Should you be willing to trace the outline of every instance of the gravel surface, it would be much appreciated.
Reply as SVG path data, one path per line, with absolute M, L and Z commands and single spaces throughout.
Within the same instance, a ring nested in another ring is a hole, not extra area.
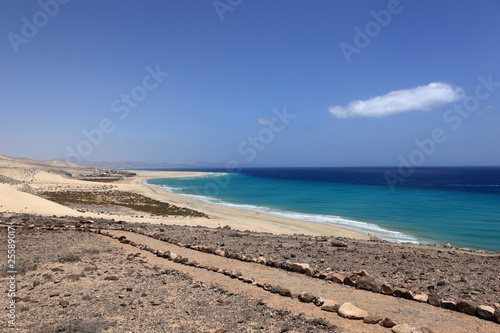
M 398 287 L 409 289 L 417 293 L 438 294 L 440 298 L 454 300 L 460 298 L 476 301 L 481 304 L 493 305 L 500 301 L 500 254 L 481 251 L 475 252 L 438 246 L 401 244 L 377 241 L 360 241 L 328 237 L 311 237 L 302 235 L 288 236 L 280 236 L 237 231 L 221 228 L 216 230 L 200 227 L 168 226 L 153 226 L 149 224 L 133 225 L 126 225 L 136 231 L 167 239 L 172 242 L 194 245 L 198 244 L 223 249 L 255 258 L 261 256 L 278 263 L 289 262 L 308 263 L 315 272 L 334 272 L 357 279 L 356 271 L 365 270 L 371 275 L 383 282 L 389 282 Z
M 481 251 L 467 251 L 457 248 L 448 248 L 441 246 L 400 244 L 376 241 L 361 241 L 328 237 L 311 237 L 302 235 L 286 236 L 231 230 L 227 227 L 215 229 L 203 227 L 195 227 L 118 222 L 103 219 L 93 221 L 92 228 L 122 228 L 168 240 L 169 242 L 193 245 L 202 245 L 214 248 L 227 249 L 235 253 L 243 254 L 254 258 L 262 256 L 278 263 L 291 262 L 308 263 L 313 270 L 321 272 L 331 271 L 356 278 L 355 271 L 366 270 L 369 274 L 383 282 L 393 283 L 397 287 L 403 287 L 416 293 L 437 294 L 441 299 L 454 300 L 461 298 L 492 306 L 500 301 L 500 254 Z M 27 216 L 23 224 L 48 225 L 81 224 L 78 218 L 60 218 L 56 219 L 36 218 Z
M 328 328 L 302 316 L 272 309 L 256 299 L 243 295 L 230 292 L 218 285 L 197 282 L 187 275 L 175 270 L 158 270 L 145 265 L 140 255 L 127 255 L 124 250 L 108 242 L 104 237 L 91 233 L 67 230 L 55 230 L 43 231 L 17 228 L 16 245 L 18 274 L 17 279 L 16 326 L 19 332 L 230 332 L 336 332 L 335 327 Z M 44 218 L 33 218 L 28 222 L 48 224 L 55 220 Z M 1 228 L 0 244 L 6 244 L 7 228 Z M 9 327 L 5 318 L 0 318 L 0 332 Z M 0 280 L 3 286 L 7 285 L 6 276 L 1 276 Z M 8 298 L 2 297 L 1 306 L 5 308 Z

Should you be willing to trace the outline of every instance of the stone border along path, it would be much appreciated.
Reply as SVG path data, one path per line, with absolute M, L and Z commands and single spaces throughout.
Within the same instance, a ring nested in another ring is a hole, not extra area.
M 365 324 L 380 324 L 378 325 L 367 325 L 370 332 L 374 332 L 376 326 L 392 327 L 393 332 L 432 332 L 426 325 L 431 326 L 435 332 L 462 332 L 466 331 L 489 332 L 499 331 L 497 324 L 442 308 L 429 306 L 420 302 L 411 302 L 403 298 L 397 298 L 377 293 L 368 293 L 364 290 L 354 289 L 348 286 L 306 276 L 302 274 L 264 265 L 255 265 L 255 262 L 247 262 L 235 259 L 227 258 L 225 253 L 220 252 L 215 255 L 183 246 L 167 243 L 161 240 L 131 232 L 116 230 L 102 230 L 101 233 L 118 240 L 122 243 L 134 246 L 175 263 L 215 272 L 263 289 L 263 290 L 283 297 L 298 298 L 301 302 L 314 304 L 323 311 L 336 312 L 342 317 L 352 319 L 362 319 Z M 362 304 L 364 311 L 349 303 Z M 307 292 L 303 290 L 315 290 L 314 294 Z M 375 315 L 383 311 L 383 315 Z M 406 322 L 417 323 L 411 325 Z
M 300 312 L 308 314 L 314 314 L 318 317 L 318 309 L 330 312 L 336 312 L 340 315 L 328 318 L 343 328 L 353 328 L 353 324 L 361 322 L 357 320 L 338 322 L 340 316 L 351 319 L 363 319 L 364 324 L 374 324 L 379 323 L 381 325 L 362 325 L 367 328 L 357 327 L 354 332 L 380 332 L 386 332 L 382 326 L 391 327 L 393 332 L 434 332 L 425 327 L 418 328 L 408 324 L 397 324 L 397 322 L 407 322 L 406 318 L 411 317 L 416 326 L 430 323 L 435 332 L 499 332 L 498 325 L 489 321 L 481 320 L 477 317 L 465 316 L 461 313 L 430 306 L 419 302 L 409 302 L 405 299 L 389 297 L 383 294 L 372 293 L 324 280 L 274 267 L 259 265 L 255 265 L 255 261 L 245 262 L 244 258 L 235 259 L 226 257 L 228 252 L 205 253 L 207 248 L 193 249 L 187 244 L 172 244 L 151 237 L 121 229 L 101 229 L 91 228 L 88 224 L 79 228 L 71 227 L 42 227 L 26 226 L 16 222 L 8 224 L 28 229 L 51 230 L 65 229 L 90 232 L 104 235 L 120 241 L 124 245 L 133 246 L 145 251 L 151 252 L 150 257 L 161 263 L 170 262 L 174 265 L 184 265 L 183 271 L 189 270 L 188 274 L 198 275 L 194 272 L 202 270 L 217 275 L 228 275 L 221 285 L 231 284 L 234 289 L 233 281 L 249 287 L 258 286 L 266 294 L 282 298 L 287 297 L 292 301 L 300 300 Z M 380 317 L 355 307 L 348 301 L 352 301 L 358 304 L 363 303 L 363 307 L 372 313 L 385 309 L 385 315 L 389 315 L 392 319 Z M 302 290 L 314 290 L 325 297 L 314 296 L 308 292 L 296 293 L 287 288 L 288 284 L 294 287 L 300 286 Z M 289 310 L 293 302 L 284 307 L 281 301 L 270 306 Z M 255 282 L 249 277 L 244 277 L 242 271 L 251 276 L 259 275 L 260 282 Z M 322 318 L 317 318 L 319 324 L 333 326 Z M 194 260 L 187 259 L 187 254 L 192 258 L 202 259 L 204 263 L 199 263 Z M 152 244 L 156 248 L 167 248 L 165 251 L 154 249 L 146 244 Z M 227 268 L 206 265 L 208 261 Z M 277 282 L 284 284 L 285 288 L 271 284 Z M 330 299 L 342 300 L 342 305 Z M 312 309 L 307 307 L 307 303 L 314 304 Z M 173 249 L 180 255 L 173 253 L 168 248 Z M 214 282 L 212 277 L 206 282 Z M 301 287 L 309 284 L 309 289 Z M 237 270 L 232 267 L 239 266 Z M 314 305 L 319 306 L 314 310 Z M 125 235 L 130 236 L 128 240 Z M 266 272 L 270 274 L 261 274 Z
M 389 283 L 382 283 L 371 277 L 367 271 L 363 270 L 354 273 L 360 276 L 355 282 L 349 278 L 333 272 L 325 274 L 314 272 L 310 269 L 308 264 L 279 262 L 270 260 L 263 257 L 249 259 L 239 253 L 226 249 L 215 249 L 207 246 L 199 245 L 192 246 L 167 239 L 150 235 L 130 229 L 118 229 L 142 235 L 168 243 L 182 247 L 237 260 L 244 262 L 252 262 L 298 273 L 304 274 L 312 278 L 322 279 L 327 280 L 361 289 L 405 299 L 429 304 L 436 307 L 441 307 L 448 310 L 456 311 L 481 318 L 482 319 L 495 322 L 495 320 L 500 323 L 500 310 L 490 306 L 482 305 L 478 305 L 471 301 L 459 299 L 455 302 L 446 300 L 442 300 L 436 295 L 426 295 L 428 294 L 415 295 L 408 289 L 395 287 Z

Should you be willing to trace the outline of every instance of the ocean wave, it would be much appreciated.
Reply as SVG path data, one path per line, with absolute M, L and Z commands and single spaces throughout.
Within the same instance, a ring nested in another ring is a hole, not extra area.
M 185 187 L 178 187 L 163 185 L 153 184 L 148 182 L 148 180 L 144 180 L 143 184 L 153 186 L 161 189 L 166 191 L 170 193 L 179 194 L 183 194 L 178 191 L 182 191 L 182 190 L 187 188 Z
M 179 177 L 183 179 L 188 179 L 197 178 L 197 179 L 201 178 L 205 178 L 220 177 L 229 175 L 234 175 L 233 173 L 223 172 L 202 172 L 207 174 L 197 176 L 183 177 Z
M 389 230 L 372 223 L 354 220 L 338 216 L 311 214 L 293 212 L 275 209 L 269 207 L 246 204 L 238 204 L 227 202 L 216 198 L 201 195 L 187 194 L 178 192 L 183 188 L 176 188 L 165 185 L 160 185 L 148 184 L 159 187 L 169 192 L 192 198 L 198 200 L 212 204 L 239 209 L 251 211 L 277 217 L 302 221 L 332 225 L 355 231 L 358 231 L 390 241 L 412 243 L 422 243 L 416 238 L 398 231 Z

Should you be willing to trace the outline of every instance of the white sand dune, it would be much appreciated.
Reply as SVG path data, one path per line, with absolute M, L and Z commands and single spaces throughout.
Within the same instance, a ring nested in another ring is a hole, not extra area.
M 0 211 L 15 213 L 25 213 L 47 215 L 56 215 L 60 216 L 69 215 L 75 215 L 80 214 L 74 210 L 64 206 L 31 194 L 19 191 L 11 185 L 5 184 L 0 184 Z

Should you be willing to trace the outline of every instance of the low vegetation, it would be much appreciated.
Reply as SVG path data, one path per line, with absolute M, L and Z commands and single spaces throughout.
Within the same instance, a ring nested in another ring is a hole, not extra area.
M 55 192 L 43 192 L 42 196 L 52 201 L 65 205 L 73 204 L 86 206 L 97 205 L 119 206 L 128 208 L 136 211 L 143 212 L 158 216 L 178 216 L 201 217 L 209 218 L 204 213 L 187 208 L 180 207 L 163 202 L 138 194 L 128 192 L 116 191 L 104 191 L 100 192 L 92 191 L 59 191 Z

